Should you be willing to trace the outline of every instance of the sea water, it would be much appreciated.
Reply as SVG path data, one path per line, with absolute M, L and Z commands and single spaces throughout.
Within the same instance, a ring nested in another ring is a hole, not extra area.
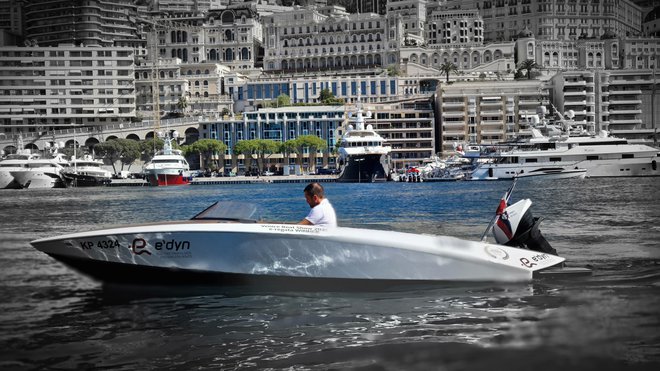
M 540 227 L 544 235 L 570 265 L 593 268 L 592 277 L 515 283 L 443 284 L 384 291 L 307 292 L 247 290 L 219 286 L 209 291 L 107 287 L 68 268 L 28 245 L 32 239 L 116 225 L 190 218 L 216 200 L 257 202 L 265 208 L 265 220 L 300 221 L 309 210 L 302 193 L 305 184 L 224 185 L 140 188 L 82 188 L 39 190 L 0 190 L 0 369 L 262 369 L 283 370 L 326 369 L 431 370 L 656 370 L 660 364 L 660 182 L 659 178 L 610 178 L 550 181 L 520 180 L 511 201 L 531 197 L 533 215 L 545 218 Z M 431 234 L 450 235 L 468 239 L 479 239 L 510 182 L 344 184 L 325 183 L 327 196 L 336 209 L 340 225 Z

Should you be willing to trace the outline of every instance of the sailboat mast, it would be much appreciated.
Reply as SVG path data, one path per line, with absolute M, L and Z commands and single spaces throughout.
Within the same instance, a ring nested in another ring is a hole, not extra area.
M 153 137 L 154 153 L 156 152 L 156 138 L 160 130 L 160 105 L 159 82 L 159 74 L 157 52 L 158 34 L 155 22 L 152 22 L 152 40 L 151 45 L 152 79 L 152 105 L 154 125 L 154 135 Z

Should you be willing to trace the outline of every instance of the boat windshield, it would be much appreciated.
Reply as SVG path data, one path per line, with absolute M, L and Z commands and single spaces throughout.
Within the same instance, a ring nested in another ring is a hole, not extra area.
M 218 201 L 203 211 L 193 217 L 192 220 L 218 220 L 244 222 L 253 222 L 255 223 L 261 220 L 260 210 L 256 204 L 242 202 L 228 201 Z

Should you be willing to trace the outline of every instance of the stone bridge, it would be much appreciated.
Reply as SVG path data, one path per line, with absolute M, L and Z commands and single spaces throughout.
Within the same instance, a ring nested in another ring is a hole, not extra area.
M 90 147 L 94 145 L 111 139 L 122 138 L 138 140 L 153 138 L 155 126 L 154 121 L 143 121 L 141 122 L 131 122 L 119 123 L 96 127 L 83 127 L 49 131 L 38 131 L 21 134 L 24 147 L 36 152 L 44 150 L 57 144 L 61 146 L 72 147 L 75 140 L 79 147 Z M 199 126 L 200 120 L 196 118 L 180 118 L 178 119 L 161 120 L 159 132 L 167 130 L 179 132 L 178 144 L 189 144 L 199 139 Z M 0 133 L 0 150 L 4 150 L 5 154 L 15 152 L 17 148 L 18 136 Z

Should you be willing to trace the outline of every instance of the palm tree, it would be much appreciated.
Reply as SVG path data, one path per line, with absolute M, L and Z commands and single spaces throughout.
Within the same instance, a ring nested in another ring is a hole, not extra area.
M 527 71 L 527 78 L 530 79 L 532 78 L 532 70 L 536 69 L 540 69 L 540 67 L 535 61 L 531 59 L 527 59 L 527 60 L 521 62 L 518 66 L 519 69 Z
M 444 73 L 446 76 L 446 82 L 449 83 L 449 76 L 451 72 L 457 72 L 458 68 L 454 63 L 450 62 L 444 62 L 440 67 L 440 71 Z

